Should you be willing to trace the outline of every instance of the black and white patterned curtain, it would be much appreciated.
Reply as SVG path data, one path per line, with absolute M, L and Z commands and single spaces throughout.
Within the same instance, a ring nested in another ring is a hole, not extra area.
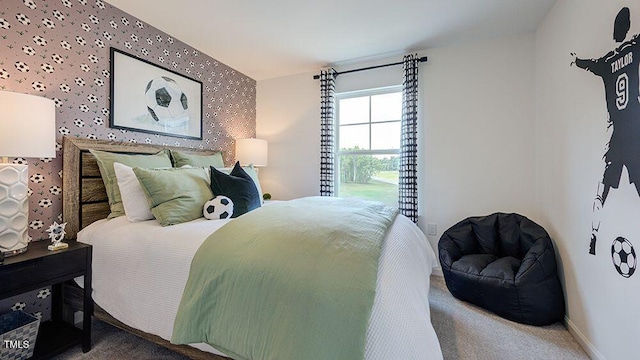
M 333 69 L 321 70 L 320 76 L 321 96 L 321 140 L 320 148 L 321 152 L 320 175 L 320 196 L 334 196 L 334 162 L 335 140 L 334 124 L 335 110 L 335 83 L 336 71 Z
M 417 117 L 418 95 L 418 69 L 419 59 L 417 54 L 403 56 L 403 106 L 401 128 L 400 163 L 399 176 L 399 211 L 410 219 L 416 224 L 418 220 L 418 199 L 417 176 Z

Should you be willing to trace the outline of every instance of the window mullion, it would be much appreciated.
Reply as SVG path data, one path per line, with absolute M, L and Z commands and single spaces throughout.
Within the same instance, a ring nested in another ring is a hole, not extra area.
M 370 96 L 368 97 L 369 103 L 369 115 L 368 120 L 369 120 L 368 124 L 369 132 L 369 150 L 372 150 L 372 127 L 371 123 L 372 111 L 372 104 L 371 106 L 372 101 L 371 100 L 372 96 Z

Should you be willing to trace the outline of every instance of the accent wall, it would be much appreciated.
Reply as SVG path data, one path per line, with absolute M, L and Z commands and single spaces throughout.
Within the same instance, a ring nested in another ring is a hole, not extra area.
M 1 0 L 0 5 L 0 90 L 32 94 L 52 99 L 56 102 L 57 157 L 52 159 L 9 159 L 18 163 L 28 163 L 30 176 L 29 187 L 30 228 L 29 235 L 31 239 L 49 241 L 45 230 L 55 221 L 62 223 L 62 139 L 64 135 L 93 139 L 146 143 L 223 150 L 226 165 L 233 161 L 235 139 L 255 136 L 256 81 L 247 76 L 101 0 Z M 203 139 L 199 141 L 109 128 L 110 46 L 197 80 L 203 82 Z M 49 319 L 50 289 L 46 288 L 0 301 L 0 314 L 15 309 L 23 309 L 45 320 Z
M 255 136 L 255 108 L 256 82 L 247 76 L 101 0 L 3 0 L 0 5 L 0 90 L 32 94 L 56 100 L 57 157 L 53 159 L 11 159 L 11 161 L 29 164 L 30 214 L 29 235 L 33 240 L 48 239 L 45 230 L 55 221 L 62 222 L 62 139 L 63 135 L 94 139 L 157 144 L 222 150 L 227 165 L 234 159 L 234 139 Z M 110 83 L 109 50 L 111 46 L 148 61 L 203 82 L 203 140 L 199 141 L 109 128 L 109 93 Z

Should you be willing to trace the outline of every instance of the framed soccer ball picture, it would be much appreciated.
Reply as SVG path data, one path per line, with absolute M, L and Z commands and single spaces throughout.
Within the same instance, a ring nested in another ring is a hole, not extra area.
M 202 140 L 202 82 L 188 77 L 145 60 L 123 52 L 112 47 L 110 52 L 111 78 L 111 90 L 110 127 L 120 129 L 192 139 Z

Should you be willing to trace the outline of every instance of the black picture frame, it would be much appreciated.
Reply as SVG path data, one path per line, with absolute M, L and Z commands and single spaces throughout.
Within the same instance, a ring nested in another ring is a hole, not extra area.
M 110 114 L 109 127 L 112 128 L 189 139 L 202 140 L 203 128 L 203 87 L 202 82 L 148 61 L 115 48 L 110 47 Z

